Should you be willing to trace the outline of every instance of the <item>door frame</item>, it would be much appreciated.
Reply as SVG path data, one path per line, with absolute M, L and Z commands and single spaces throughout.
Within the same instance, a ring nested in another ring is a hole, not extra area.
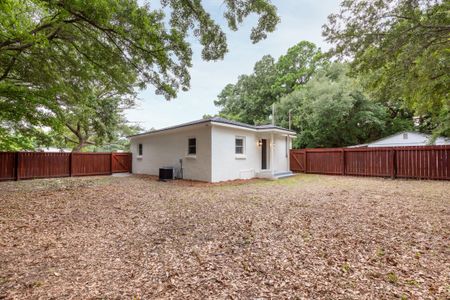
M 267 139 L 261 139 L 261 170 L 268 170 L 268 162 L 267 160 L 268 156 L 267 145 L 268 147 Z

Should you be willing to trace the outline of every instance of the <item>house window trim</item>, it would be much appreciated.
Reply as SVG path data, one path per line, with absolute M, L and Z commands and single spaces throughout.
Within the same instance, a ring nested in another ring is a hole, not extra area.
M 247 158 L 246 147 L 246 137 L 244 136 L 235 136 L 234 143 L 235 141 L 234 146 L 235 158 L 238 159 L 245 159 Z M 237 140 L 240 139 L 242 140 L 242 153 L 237 153 L 236 150 L 237 146 L 236 144 L 236 140 Z
M 189 158 L 196 158 L 197 156 L 197 140 L 196 136 L 189 136 L 187 139 L 187 146 L 186 157 Z M 191 139 L 195 139 L 195 153 L 190 153 L 190 146 L 189 142 Z

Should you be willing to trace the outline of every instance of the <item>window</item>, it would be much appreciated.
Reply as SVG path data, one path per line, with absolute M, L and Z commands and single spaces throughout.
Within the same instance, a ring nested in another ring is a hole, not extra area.
M 188 141 L 188 155 L 196 155 L 196 138 L 189 138 Z
M 408 139 L 408 133 L 403 133 L 403 139 Z
M 142 144 L 138 144 L 138 156 L 142 156 L 143 154 L 143 145 Z
M 236 137 L 235 140 L 235 154 L 244 155 L 245 153 L 245 138 L 243 137 Z

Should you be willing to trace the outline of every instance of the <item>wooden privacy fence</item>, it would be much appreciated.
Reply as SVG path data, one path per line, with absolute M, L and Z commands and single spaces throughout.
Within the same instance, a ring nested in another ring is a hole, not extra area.
M 70 153 L 48 152 L 0 152 L 0 180 L 16 180 L 38 178 L 65 177 L 72 176 L 101 175 L 107 175 L 119 172 L 131 172 L 131 153 L 98 153 L 90 152 Z
M 299 172 L 323 174 L 367 176 L 374 176 L 398 178 L 408 178 L 427 179 L 450 180 L 450 146 L 419 146 L 415 147 L 394 147 L 372 148 L 335 148 L 313 149 L 294 149 L 290 151 L 290 169 L 294 172 Z

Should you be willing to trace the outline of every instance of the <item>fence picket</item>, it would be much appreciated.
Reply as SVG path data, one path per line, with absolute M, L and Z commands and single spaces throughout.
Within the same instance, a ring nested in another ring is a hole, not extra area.
M 5 180 L 17 180 L 39 178 L 64 177 L 71 176 L 98 175 L 107 175 L 113 172 L 131 172 L 131 153 L 94 153 L 90 152 L 76 153 L 44 152 L 0 152 L 0 181 Z M 113 160 L 116 156 L 120 158 L 120 167 L 113 167 Z
M 389 177 L 394 178 L 406 178 L 429 179 L 450 180 L 450 163 L 449 159 L 450 151 L 450 146 L 447 145 L 443 146 L 390 147 L 376 148 L 334 148 L 312 149 L 292 149 L 290 155 L 290 169 L 294 172 L 300 172 L 324 174 Z M 299 163 L 303 159 L 303 166 Z

